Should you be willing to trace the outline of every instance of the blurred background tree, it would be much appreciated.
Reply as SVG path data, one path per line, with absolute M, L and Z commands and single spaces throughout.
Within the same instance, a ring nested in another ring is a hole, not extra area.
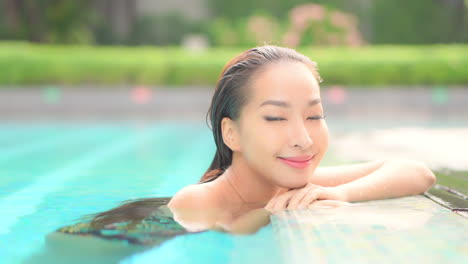
M 198 34 L 207 38 L 211 45 L 248 46 L 256 44 L 261 40 L 281 44 L 294 38 L 294 18 L 292 10 L 300 6 L 309 6 L 314 5 L 323 9 L 323 17 L 319 19 L 313 17 L 301 31 L 301 36 L 297 45 L 330 44 L 345 45 L 358 42 L 373 44 L 422 44 L 445 43 L 466 43 L 468 39 L 468 25 L 467 6 L 465 0 L 395 0 L 391 1 L 381 0 L 247 0 L 229 1 L 207 0 L 82 0 L 0 0 L 0 40 L 23 40 L 45 43 L 56 43 L 140 45 L 180 45 L 186 35 Z M 263 27 L 268 28 L 269 32 L 259 29 Z M 313 11 L 318 9 L 308 8 Z M 354 42 L 348 39 L 354 38 Z
M 16 40 L 27 40 L 32 42 L 51 43 L 89 43 L 93 41 L 94 37 L 92 25 L 96 18 L 91 5 L 92 1 L 86 0 L 81 1 L 69 0 L 2 0 L 1 17 L 3 18 L 0 25 L 0 34 L 1 39 Z
M 370 10 L 370 17 L 369 21 L 373 28 L 371 34 L 367 37 L 372 43 L 379 44 L 389 43 L 396 44 L 413 44 L 436 43 L 451 43 L 455 42 L 460 43 L 468 41 L 468 18 L 466 13 L 467 9 L 463 0 L 430 0 L 395 1 L 375 0 Z

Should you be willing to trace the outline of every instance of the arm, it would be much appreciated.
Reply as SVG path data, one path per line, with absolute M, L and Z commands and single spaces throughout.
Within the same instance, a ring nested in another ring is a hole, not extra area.
M 367 168 L 365 164 L 357 170 L 351 170 L 347 173 L 343 171 L 337 172 L 339 176 L 334 177 L 337 182 L 347 182 L 335 187 L 336 191 L 340 192 L 348 202 L 359 201 L 383 199 L 419 194 L 424 192 L 430 188 L 435 182 L 436 178 L 432 171 L 423 164 L 419 162 L 408 160 L 396 159 L 394 160 L 388 160 L 379 163 L 368 163 Z M 355 179 L 351 181 L 347 180 Z
M 325 167 L 321 167 L 317 168 L 312 176 L 309 180 L 310 183 L 318 185 L 325 187 L 333 187 L 348 183 L 360 178 L 373 172 L 378 169 L 383 165 L 384 161 L 382 160 L 377 160 L 356 164 L 348 165 L 344 165 Z
M 376 161 L 353 165 L 324 168 L 313 174 L 308 184 L 301 188 L 293 189 L 272 198 L 265 207 L 268 211 L 274 212 L 286 209 L 299 209 L 310 208 L 319 203 L 332 207 L 346 205 L 347 202 L 373 200 L 392 198 L 423 193 L 435 183 L 436 179 L 433 173 L 426 166 L 419 162 L 407 160 L 395 159 L 396 160 Z

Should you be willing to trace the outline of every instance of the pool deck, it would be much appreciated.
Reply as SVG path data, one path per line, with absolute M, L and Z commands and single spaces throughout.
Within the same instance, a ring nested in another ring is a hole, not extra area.
M 390 156 L 400 156 L 406 158 L 415 158 L 432 165 L 435 169 L 446 168 L 468 171 L 468 158 L 462 151 L 468 148 L 468 87 L 452 87 L 448 88 L 434 87 L 378 87 L 374 89 L 354 87 L 353 88 L 335 87 L 322 87 L 322 98 L 327 121 L 332 138 L 330 147 L 339 160 L 350 162 L 375 159 L 384 159 Z M 49 85 L 32 87 L 0 87 L 0 123 L 20 123 L 25 124 L 49 122 L 98 123 L 128 122 L 133 123 L 152 123 L 162 121 L 179 121 L 205 125 L 207 112 L 214 89 L 207 87 L 141 87 L 119 86 L 114 87 L 96 86 L 66 86 L 62 87 Z
M 128 121 L 181 120 L 204 121 L 213 93 L 213 88 L 207 87 L 153 87 L 138 89 L 126 86 L 110 87 L 102 87 L 82 86 L 78 87 L 38 86 L 36 87 L 0 87 L 0 120 L 7 121 L 44 121 L 48 120 L 101 121 L 124 120 Z M 456 123 L 462 122 L 468 125 L 468 87 L 453 87 L 445 89 L 439 89 L 427 87 L 377 87 L 376 89 L 360 88 L 324 87 L 322 91 L 323 103 L 328 118 L 355 120 L 398 120 L 402 122 L 422 121 L 435 122 L 439 121 Z
M 466 219 L 427 199 L 422 195 L 356 203 L 348 207 L 328 209 L 281 211 L 272 216 L 272 224 L 275 236 L 280 244 L 285 263 L 316 263 L 466 263 L 468 259 L 468 235 L 465 231 L 468 225 Z

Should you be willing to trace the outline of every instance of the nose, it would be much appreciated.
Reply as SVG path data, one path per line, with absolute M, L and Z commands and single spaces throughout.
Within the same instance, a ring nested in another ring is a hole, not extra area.
M 293 126 L 292 125 L 291 131 L 290 142 L 292 147 L 298 147 L 302 149 L 307 149 L 312 146 L 314 142 L 313 141 L 311 136 L 306 126 L 305 125 L 304 121 L 299 121 L 295 123 L 297 124 Z

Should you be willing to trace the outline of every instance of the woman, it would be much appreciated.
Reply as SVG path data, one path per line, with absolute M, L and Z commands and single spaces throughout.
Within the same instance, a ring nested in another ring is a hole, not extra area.
M 198 184 L 188 186 L 179 191 L 167 205 L 174 214 L 174 219 L 189 230 L 218 229 L 232 231 L 247 213 L 263 208 L 270 212 L 327 206 L 332 207 L 346 205 L 350 202 L 398 197 L 423 193 L 436 181 L 435 176 L 428 168 L 419 162 L 404 160 L 373 161 L 355 165 L 317 168 L 328 147 L 328 130 L 325 122 L 319 87 L 320 78 L 315 63 L 305 56 L 291 49 L 274 46 L 262 46 L 245 51 L 227 63 L 219 78 L 209 111 L 209 115 L 217 149 L 211 165 Z
M 270 214 L 278 211 L 320 207 L 350 206 L 349 202 L 398 197 L 423 193 L 435 182 L 435 176 L 427 167 L 415 161 L 401 160 L 374 161 L 354 165 L 325 168 L 317 168 L 328 147 L 328 133 L 321 102 L 319 85 L 320 77 L 313 61 L 291 49 L 273 46 L 262 46 L 245 51 L 227 63 L 220 76 L 209 111 L 212 129 L 217 150 L 212 163 L 198 184 L 187 186 L 170 198 L 149 198 L 132 201 L 121 206 L 93 216 L 91 220 L 61 228 L 50 236 L 60 236 L 67 234 L 122 240 L 141 245 L 157 245 L 174 236 L 211 229 L 237 233 L 251 233 L 268 222 Z

